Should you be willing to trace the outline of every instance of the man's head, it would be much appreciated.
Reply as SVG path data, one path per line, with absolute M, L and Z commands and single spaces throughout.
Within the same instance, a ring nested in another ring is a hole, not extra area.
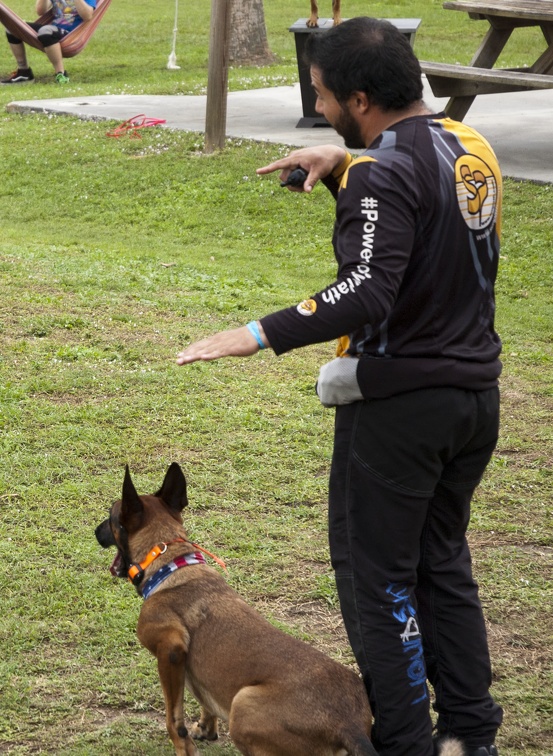
M 422 102 L 422 83 L 420 66 L 406 37 L 388 22 L 366 17 L 358 17 L 345 22 L 327 32 L 310 35 L 306 45 L 306 60 L 311 69 L 311 80 L 317 95 L 316 111 L 323 115 L 344 139 L 347 147 L 360 149 L 367 146 L 380 131 L 381 127 L 400 119 L 404 112 Z
M 420 65 L 406 37 L 390 22 L 366 17 L 359 17 L 348 20 L 326 32 L 308 35 L 305 52 L 307 64 L 318 69 L 325 87 L 332 92 L 339 103 L 345 103 L 354 92 L 364 92 L 371 102 L 383 111 L 402 111 L 421 99 L 423 91 Z

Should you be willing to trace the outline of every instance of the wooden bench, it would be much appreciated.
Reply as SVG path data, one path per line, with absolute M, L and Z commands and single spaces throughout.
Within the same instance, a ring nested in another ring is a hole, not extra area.
M 420 61 L 422 72 L 426 74 L 430 87 L 436 97 L 460 97 L 553 88 L 553 75 L 537 74 L 525 69 L 491 69 L 441 63 Z

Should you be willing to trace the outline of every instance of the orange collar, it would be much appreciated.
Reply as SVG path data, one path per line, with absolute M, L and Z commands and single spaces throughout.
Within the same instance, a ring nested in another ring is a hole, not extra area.
M 167 542 L 156 545 L 150 550 L 143 561 L 139 563 L 135 563 L 131 565 L 128 571 L 128 576 L 133 585 L 138 586 L 143 579 L 146 568 L 160 556 L 166 552 L 169 544 L 176 543 L 188 543 L 196 549 L 210 557 L 227 572 L 227 568 L 223 560 L 210 552 L 194 543 L 179 537 Z

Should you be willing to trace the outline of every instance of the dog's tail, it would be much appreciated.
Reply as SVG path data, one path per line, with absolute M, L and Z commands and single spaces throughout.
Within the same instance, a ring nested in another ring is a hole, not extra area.
M 464 756 L 465 751 L 461 743 L 455 739 L 449 738 L 440 743 L 439 751 L 438 752 L 439 756 Z

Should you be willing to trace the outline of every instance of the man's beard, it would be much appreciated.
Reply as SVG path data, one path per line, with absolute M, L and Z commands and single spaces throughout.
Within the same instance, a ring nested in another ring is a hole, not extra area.
M 347 107 L 342 106 L 339 117 L 333 125 L 336 131 L 344 140 L 346 147 L 350 149 L 364 149 L 366 146 L 363 139 L 359 125 L 351 115 Z

